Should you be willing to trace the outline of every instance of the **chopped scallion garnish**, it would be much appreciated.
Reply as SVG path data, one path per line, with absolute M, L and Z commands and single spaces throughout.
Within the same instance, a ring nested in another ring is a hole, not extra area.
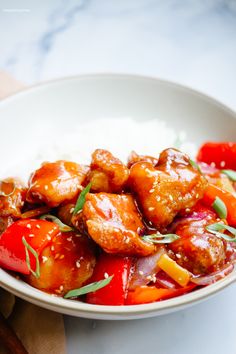
M 77 289 L 71 290 L 63 296 L 65 297 L 63 298 L 75 298 L 88 293 L 96 291 L 106 286 L 110 283 L 113 278 L 113 275 L 106 278 L 104 279 L 87 285 Z
M 236 182 L 236 171 L 228 169 L 229 170 L 222 170 L 221 172 L 227 176 L 228 178 L 234 182 Z
M 181 138 L 180 133 L 176 138 L 173 144 L 173 145 L 176 149 L 180 149 L 181 146 L 183 141 L 182 136 Z
M 40 216 L 40 219 L 45 220 L 49 220 L 53 222 L 58 225 L 60 231 L 63 232 L 68 232 L 74 230 L 71 227 L 61 222 L 62 221 L 53 215 L 49 214 L 45 214 L 45 215 Z
M 226 219 L 227 217 L 227 208 L 224 202 L 217 196 L 214 201 L 212 205 L 213 208 L 221 219 Z
M 218 237 L 222 238 L 227 241 L 234 242 L 236 242 L 236 229 L 233 227 L 226 225 L 222 223 L 216 223 L 206 226 L 206 230 L 212 233 Z M 225 230 L 226 230 L 231 234 L 235 237 L 231 237 L 230 235 L 225 234 L 220 231 Z
M 82 191 L 79 196 L 76 203 L 73 213 L 73 215 L 77 214 L 78 212 L 82 210 L 85 202 L 86 196 L 89 192 L 92 184 L 90 182 Z
M 40 267 L 38 254 L 28 243 L 25 238 L 26 237 L 22 237 L 22 242 L 25 247 L 26 259 L 26 263 L 29 270 L 36 278 L 39 278 L 40 276 Z M 35 257 L 36 261 L 36 271 L 35 271 L 31 268 L 29 252 Z
M 143 240 L 154 244 L 168 244 L 173 242 L 178 239 L 179 239 L 179 236 L 175 234 L 164 234 L 166 235 L 160 234 L 154 234 L 150 235 L 146 235 L 142 237 Z
M 191 165 L 193 167 L 201 173 L 202 173 L 200 166 L 193 160 L 191 159 L 189 159 L 189 162 Z

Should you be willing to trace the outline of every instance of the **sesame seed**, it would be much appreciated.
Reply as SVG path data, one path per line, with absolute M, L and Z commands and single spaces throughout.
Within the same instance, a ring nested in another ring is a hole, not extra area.
M 70 210 L 71 215 L 74 211 L 75 209 L 73 206 Z
M 52 252 L 53 250 L 54 252 L 55 248 L 52 244 L 51 249 Z
M 177 253 L 176 256 L 179 260 L 181 257 L 181 255 Z
M 59 289 L 61 292 L 65 289 L 64 288 L 62 284 L 59 288 Z
M 161 198 L 160 196 L 157 196 L 156 199 L 158 202 L 162 199 Z
M 67 240 L 68 241 L 72 241 L 72 237 L 68 237 Z
M 36 228 L 40 229 L 40 225 L 38 224 L 37 223 Z
M 214 168 L 216 166 L 214 162 L 211 162 L 210 166 Z
M 76 267 L 79 268 L 80 268 L 81 264 L 80 266 L 80 260 L 77 260 L 76 263 Z
M 48 259 L 48 257 L 44 256 L 42 256 L 42 262 L 45 263 Z
M 150 281 L 155 283 L 156 281 L 156 277 L 154 273 L 153 275 L 146 276 L 148 277 L 146 279 Z
M 30 236 L 31 238 L 35 236 L 34 234 L 29 234 L 29 238 Z
M 125 243 L 128 244 L 130 242 L 130 238 L 127 236 L 125 239 Z
M 170 201 L 173 201 L 174 200 L 172 195 L 170 193 L 169 197 Z
M 185 210 L 186 212 L 190 212 L 190 208 L 186 208 Z
M 48 185 L 45 185 L 44 188 L 46 190 L 48 190 Z
M 57 259 L 61 256 L 59 255 L 61 254 L 57 253 L 54 258 Z
M 199 194 L 197 193 L 196 195 L 196 199 L 198 199 L 199 198 Z
M 27 224 L 26 227 L 30 229 L 31 229 L 31 225 L 29 224 Z
M 224 167 L 225 165 L 225 161 L 221 161 L 220 164 L 221 167 Z
M 59 257 L 60 260 L 64 259 L 65 255 L 64 254 Z
M 148 210 L 150 211 L 152 211 L 156 208 L 152 207 L 149 207 Z
M 105 272 L 104 274 L 104 278 L 107 279 L 109 277 L 108 273 Z
M 51 238 L 48 234 L 47 239 L 48 240 L 49 240 L 50 242 Z
M 149 190 L 149 193 L 152 193 L 156 190 L 153 188 Z
M 144 272 L 140 270 L 138 273 L 141 275 L 144 275 Z

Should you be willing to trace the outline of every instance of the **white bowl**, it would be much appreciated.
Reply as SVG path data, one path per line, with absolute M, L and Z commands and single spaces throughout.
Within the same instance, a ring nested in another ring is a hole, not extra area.
M 235 141 L 236 123 L 236 114 L 217 101 L 191 89 L 165 81 L 150 78 L 126 75 L 90 75 L 60 80 L 37 86 L 8 98 L 0 103 L 1 130 L 0 149 L 4 151 L 9 161 L 17 161 L 25 151 L 30 149 L 30 141 L 42 140 L 42 136 L 47 136 L 35 128 L 35 122 L 40 122 L 44 128 L 52 122 L 56 132 L 69 132 L 73 130 L 73 126 L 83 120 L 95 120 L 101 118 L 117 118 L 122 119 L 128 116 L 138 121 L 160 118 L 179 131 L 184 129 L 187 133 L 188 140 L 199 144 L 206 140 L 228 140 Z M 100 306 L 64 299 L 49 295 L 31 287 L 22 281 L 16 279 L 0 268 L 0 286 L 20 297 L 37 305 L 62 313 L 81 317 L 99 319 L 129 319 L 149 317 L 164 314 L 181 309 L 201 301 L 215 294 L 236 280 L 236 271 L 233 272 L 222 280 L 214 284 L 189 294 L 161 302 L 131 306 Z M 5 164 L 3 154 L 0 158 L 1 165 Z

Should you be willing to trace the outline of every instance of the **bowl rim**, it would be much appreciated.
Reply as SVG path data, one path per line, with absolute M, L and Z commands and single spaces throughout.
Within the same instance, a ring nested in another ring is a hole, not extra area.
M 45 307 L 51 307 L 55 310 L 61 311 L 65 313 L 69 311 L 77 312 L 85 316 L 89 314 L 104 315 L 139 315 L 176 309 L 196 303 L 216 294 L 218 292 L 236 281 L 236 269 L 224 278 L 213 284 L 181 296 L 167 300 L 145 304 L 135 305 L 112 306 L 104 305 L 95 305 L 84 303 L 79 301 L 64 299 L 55 295 L 51 295 L 32 287 L 23 281 L 17 279 L 4 270 L 0 268 L 0 287 L 28 301 L 39 304 L 40 303 Z M 5 104 L 9 104 L 16 99 L 23 97 L 40 90 L 49 87 L 65 82 L 86 80 L 101 79 L 120 79 L 159 82 L 159 84 L 171 87 L 199 97 L 204 100 L 224 110 L 236 119 L 236 112 L 225 104 L 211 96 L 200 91 L 179 83 L 152 76 L 121 73 L 94 73 L 69 76 L 38 83 L 38 84 L 29 86 L 5 98 L 0 101 L 0 110 Z
M 173 309 L 177 309 L 203 300 L 214 295 L 236 281 L 236 272 L 235 270 L 227 276 L 213 284 L 184 295 L 174 298 L 158 302 L 154 302 L 146 304 L 113 306 L 109 305 L 97 305 L 89 304 L 75 300 L 65 299 L 55 295 L 48 294 L 31 286 L 23 281 L 18 279 L 11 275 L 6 271 L 0 268 L 0 286 L 15 295 L 28 301 L 42 304 L 46 307 L 51 306 L 55 309 L 56 308 L 63 310 L 65 313 L 69 311 L 76 311 L 85 314 L 91 314 L 96 313 L 96 315 L 123 315 L 121 314 L 130 315 L 141 314 L 153 312 L 166 311 Z M 1 280 L 5 278 L 5 281 Z
M 225 110 L 230 114 L 236 118 L 236 110 L 235 110 L 219 99 L 203 91 L 181 83 L 156 76 L 148 75 L 136 74 L 109 72 L 98 72 L 93 73 L 89 73 L 74 75 L 64 76 L 47 80 L 30 85 L 24 86 L 20 90 L 13 93 L 1 99 L 0 100 L 0 107 L 6 104 L 10 101 L 29 94 L 42 89 L 58 84 L 65 82 L 81 80 L 102 79 L 129 79 L 134 80 L 158 82 L 162 85 L 169 86 L 192 94 L 192 95 L 201 97 L 202 99 L 211 103 Z

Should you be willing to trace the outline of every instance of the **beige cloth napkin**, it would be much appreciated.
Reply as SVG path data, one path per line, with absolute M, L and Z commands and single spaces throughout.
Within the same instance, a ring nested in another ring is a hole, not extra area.
M 0 310 L 6 318 L 8 316 L 9 322 L 30 354 L 66 354 L 64 323 L 62 315 L 33 305 L 15 297 L 2 289 L 0 289 Z M 4 98 L 24 88 L 24 86 L 4 72 L 0 72 L 0 99 Z M 5 353 L 0 343 L 0 354 Z

